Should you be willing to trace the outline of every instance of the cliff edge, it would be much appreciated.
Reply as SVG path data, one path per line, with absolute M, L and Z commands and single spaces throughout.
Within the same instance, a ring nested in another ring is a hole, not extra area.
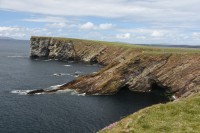
M 127 88 L 132 91 L 139 91 L 143 92 L 156 91 L 161 91 L 170 94 L 174 94 L 177 98 L 189 96 L 200 91 L 200 49 L 189 49 L 167 48 L 160 48 L 144 46 L 123 44 L 117 43 L 98 41 L 85 40 L 66 38 L 40 37 L 31 37 L 31 58 L 37 58 L 44 59 L 48 58 L 68 61 L 69 60 L 80 61 L 92 63 L 97 63 L 106 66 L 98 72 L 93 74 L 82 76 L 54 90 L 39 90 L 40 92 L 49 93 L 60 90 L 71 89 L 75 90 L 80 93 L 106 95 L 117 93 L 121 88 Z M 33 91 L 28 94 L 38 93 L 37 91 Z
M 166 104 L 160 104 L 154 105 L 150 107 L 145 108 L 126 117 L 121 120 L 111 124 L 100 131 L 97 133 L 199 133 L 200 129 L 199 122 L 200 124 L 200 97 L 199 93 L 187 98 L 182 98 L 173 102 L 170 102 Z

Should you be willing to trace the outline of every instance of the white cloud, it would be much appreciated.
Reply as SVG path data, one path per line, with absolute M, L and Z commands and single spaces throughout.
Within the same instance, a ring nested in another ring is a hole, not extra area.
M 118 39 L 130 39 L 131 36 L 130 33 L 126 33 L 124 34 L 117 34 L 116 37 Z
M 111 29 L 113 26 L 113 24 L 109 23 L 104 23 L 106 24 L 101 24 L 99 25 L 99 29 L 106 30 Z
M 8 32 L 17 31 L 20 29 L 17 27 L 10 27 L 2 26 L 4 27 L 0 27 L 0 31 L 1 33 L 3 32 L 10 31 Z
M 200 22 L 199 8 L 200 0 L 129 0 L 103 0 L 99 1 L 89 0 L 76 0 L 72 1 L 66 0 L 44 0 L 40 1 L 34 0 L 0 0 L 0 10 L 12 11 L 32 13 L 41 17 L 34 17 L 22 20 L 29 22 L 43 22 L 45 26 L 44 28 L 29 28 L 12 26 L 8 27 L 0 27 L 0 35 L 21 36 L 29 36 L 30 34 L 39 35 L 71 35 L 71 33 L 74 37 L 89 36 L 94 32 L 98 32 L 103 36 L 99 36 L 99 38 L 105 38 L 108 36 L 115 41 L 116 37 L 119 40 L 127 40 L 140 43 L 158 42 L 161 43 L 182 43 L 183 41 L 186 43 L 191 42 L 198 43 L 200 36 L 199 32 L 200 30 L 199 22 Z M 78 22 L 74 22 L 67 18 L 79 18 Z M 112 25 L 113 22 L 119 25 L 118 26 Z M 110 21 L 104 23 L 105 19 Z M 98 20 L 102 20 L 101 23 L 97 22 Z M 60 34 L 56 34 L 56 32 L 60 32 Z M 197 31 L 193 33 L 190 31 Z M 66 31 L 65 28 L 69 28 Z
M 131 37 L 127 40 L 125 40 L 131 43 L 135 43 L 140 44 L 140 43 L 145 44 L 173 44 L 180 45 L 178 44 L 193 45 L 200 45 L 200 32 L 190 32 L 174 29 L 167 29 L 149 28 L 143 29 L 145 28 L 136 28 L 130 29 L 121 29 L 117 30 L 118 32 L 125 33 L 130 33 Z M 125 34 L 120 34 L 116 36 L 119 41 L 123 41 L 124 40 L 123 38 L 125 37 L 121 36 Z
M 136 39 L 143 40 L 147 38 L 146 36 L 137 36 Z
M 78 26 L 77 21 L 78 20 L 72 20 L 74 19 L 68 20 L 64 17 L 47 16 L 46 16 L 42 17 L 37 17 L 22 19 L 22 21 L 32 22 L 41 23 L 47 23 L 46 26 L 46 27 L 51 28 L 74 28 Z
M 49 28 L 53 28 L 57 29 L 58 27 L 58 29 L 69 28 L 74 28 L 78 26 L 76 24 L 72 24 L 68 23 L 59 22 L 57 23 L 49 23 L 45 25 Z
M 193 39 L 200 40 L 200 32 L 196 32 L 192 33 L 192 35 Z
M 162 32 L 158 31 L 153 31 L 151 34 L 152 37 L 163 37 L 164 35 Z
M 30 28 L 15 26 L 16 27 L 8 26 L 7 27 L 3 26 L 5 27 L 0 27 L 0 36 L 4 36 L 11 37 L 19 39 L 26 39 L 30 38 L 31 35 L 40 35 L 47 36 L 51 35 L 51 32 L 49 31 L 45 28 Z
M 130 33 L 136 37 L 137 38 L 143 38 L 143 39 L 145 38 L 150 40 L 157 39 L 166 39 L 173 40 L 171 39 L 181 35 L 181 31 L 180 31 L 176 29 L 167 29 L 151 28 L 131 28 L 133 29 L 129 28 L 130 29 L 125 28 L 123 29 L 118 29 L 119 32 L 125 32 Z
M 30 0 L 0 0 L 0 9 L 7 10 L 11 10 L 24 12 L 28 12 L 42 14 L 50 15 L 69 16 L 90 16 L 118 18 L 122 18 L 129 19 L 133 21 L 159 23 L 183 22 L 181 23 L 199 22 L 200 18 L 199 14 L 200 10 L 199 6 L 200 2 L 199 0 L 175 0 L 177 1 L 171 0 L 131 0 L 103 0 L 99 1 L 89 0 L 77 0 L 73 1 L 59 0 L 60 1 L 52 0 L 44 0 L 40 1 Z
M 61 23 L 65 22 L 69 22 L 66 18 L 62 17 L 49 16 L 45 16 L 43 17 L 38 18 L 34 17 L 36 18 L 31 18 L 23 19 L 23 21 L 34 22 L 49 22 L 58 23 L 63 22 Z
M 50 23 L 46 25 L 47 27 L 52 28 L 64 28 L 68 25 L 65 23 Z
M 97 25 L 95 25 L 95 24 L 91 22 L 86 22 L 88 23 L 85 23 L 79 26 L 80 29 L 83 30 L 108 30 L 112 28 L 113 26 L 113 24 L 109 23 L 104 23 Z
M 87 22 L 87 23 L 80 25 L 80 29 L 85 30 L 90 30 L 95 29 L 95 25 L 91 22 Z

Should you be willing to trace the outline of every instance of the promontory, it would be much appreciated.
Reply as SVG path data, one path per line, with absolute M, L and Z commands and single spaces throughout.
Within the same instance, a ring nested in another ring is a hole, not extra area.
M 34 59 L 36 58 L 43 59 L 55 59 L 63 61 L 78 61 L 95 64 L 99 64 L 105 67 L 96 73 L 78 77 L 74 80 L 59 87 L 53 90 L 36 90 L 28 93 L 30 94 L 41 93 L 52 93 L 59 90 L 72 89 L 79 93 L 84 93 L 88 95 L 111 95 L 116 93 L 121 89 L 127 88 L 131 91 L 147 92 L 158 91 L 165 94 L 169 94 L 171 99 L 184 99 L 183 101 L 177 103 L 177 105 L 184 105 L 184 100 L 193 96 L 200 97 L 197 93 L 200 91 L 200 49 L 186 48 L 167 48 L 153 47 L 141 45 L 133 45 L 114 42 L 110 42 L 86 40 L 67 38 L 45 37 L 32 36 L 31 39 L 31 50 L 30 57 Z M 128 132 L 133 127 L 131 117 L 127 117 L 122 123 L 121 128 L 119 123 L 108 128 L 115 128 L 115 126 L 120 127 L 118 131 L 123 131 Z M 146 117 L 145 113 L 138 112 L 142 114 L 133 117 L 133 119 L 139 119 L 139 117 Z M 177 101 L 170 103 L 170 107 L 165 109 L 168 110 L 173 109 L 173 103 L 175 106 Z M 157 108 L 164 108 L 169 106 L 167 104 Z M 129 132 L 135 131 L 136 131 L 137 126 Z M 110 132 L 106 128 L 103 132 Z M 200 106 L 200 102 L 194 103 Z M 144 132 L 149 130 L 140 130 Z M 180 115 L 178 114 L 170 114 L 173 115 Z M 141 127 L 144 128 L 151 128 L 149 127 Z M 125 125 L 129 123 L 131 125 Z M 161 129 L 156 131 L 162 131 Z

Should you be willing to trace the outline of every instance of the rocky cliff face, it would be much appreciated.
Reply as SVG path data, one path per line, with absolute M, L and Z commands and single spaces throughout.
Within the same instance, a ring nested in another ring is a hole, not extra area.
M 121 88 L 127 88 L 132 91 L 139 91 L 144 92 L 155 91 L 163 91 L 168 93 L 172 93 L 176 95 L 176 97 L 185 97 L 200 91 L 200 53 L 198 50 L 194 51 L 188 50 L 182 50 L 176 49 L 174 50 L 145 47 L 134 46 L 134 47 L 123 45 L 116 45 L 109 43 L 105 42 L 91 41 L 75 39 L 47 38 L 49 37 L 31 37 L 31 58 L 52 58 L 62 60 L 74 60 L 101 64 L 106 66 L 96 74 L 87 75 L 79 77 L 73 81 L 64 85 L 57 89 L 53 90 L 43 90 L 44 93 L 54 92 L 58 90 L 73 89 L 80 93 L 105 95 L 117 93 Z M 30 92 L 31 95 L 37 92 Z
M 76 58 L 76 56 L 74 46 L 72 41 L 62 42 L 62 41 L 51 38 L 36 38 L 32 37 L 31 40 L 31 58 L 43 58 L 41 59 L 48 58 L 53 58 L 61 60 L 68 60 Z

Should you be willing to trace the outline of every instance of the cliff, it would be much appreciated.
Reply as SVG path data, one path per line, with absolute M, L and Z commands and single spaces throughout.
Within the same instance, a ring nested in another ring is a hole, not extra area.
M 49 93 L 59 90 L 72 89 L 80 93 L 104 95 L 117 93 L 121 88 L 127 88 L 132 91 L 139 91 L 143 92 L 156 91 L 160 91 L 169 94 L 173 94 L 177 97 L 186 97 L 200 91 L 200 49 L 189 49 L 167 48 L 160 48 L 144 46 L 115 43 L 98 41 L 82 40 L 78 39 L 42 37 L 31 37 L 31 58 L 40 58 L 42 59 L 47 58 L 63 60 L 73 60 L 100 64 L 106 66 L 97 73 L 79 77 L 73 81 L 66 84 L 54 90 L 39 90 L 40 92 Z M 28 94 L 38 93 L 37 91 L 33 91 Z
M 118 122 L 114 123 L 99 132 L 102 132 L 162 132 L 198 132 L 199 128 L 200 104 L 199 105 L 200 95 L 198 94 L 192 95 L 200 91 L 200 49 L 162 48 L 115 43 L 67 38 L 37 37 L 31 37 L 31 58 L 49 59 L 56 59 L 64 61 L 68 61 L 71 60 L 102 64 L 100 65 L 106 66 L 97 73 L 78 77 L 73 81 L 69 82 L 58 88 L 53 90 L 37 90 L 29 92 L 29 94 L 42 93 L 51 93 L 59 90 L 72 89 L 80 93 L 104 95 L 115 94 L 121 89 L 128 89 L 132 91 L 137 91 L 144 92 L 155 91 L 178 98 L 176 101 L 165 104 L 159 104 L 141 110 L 123 119 Z

